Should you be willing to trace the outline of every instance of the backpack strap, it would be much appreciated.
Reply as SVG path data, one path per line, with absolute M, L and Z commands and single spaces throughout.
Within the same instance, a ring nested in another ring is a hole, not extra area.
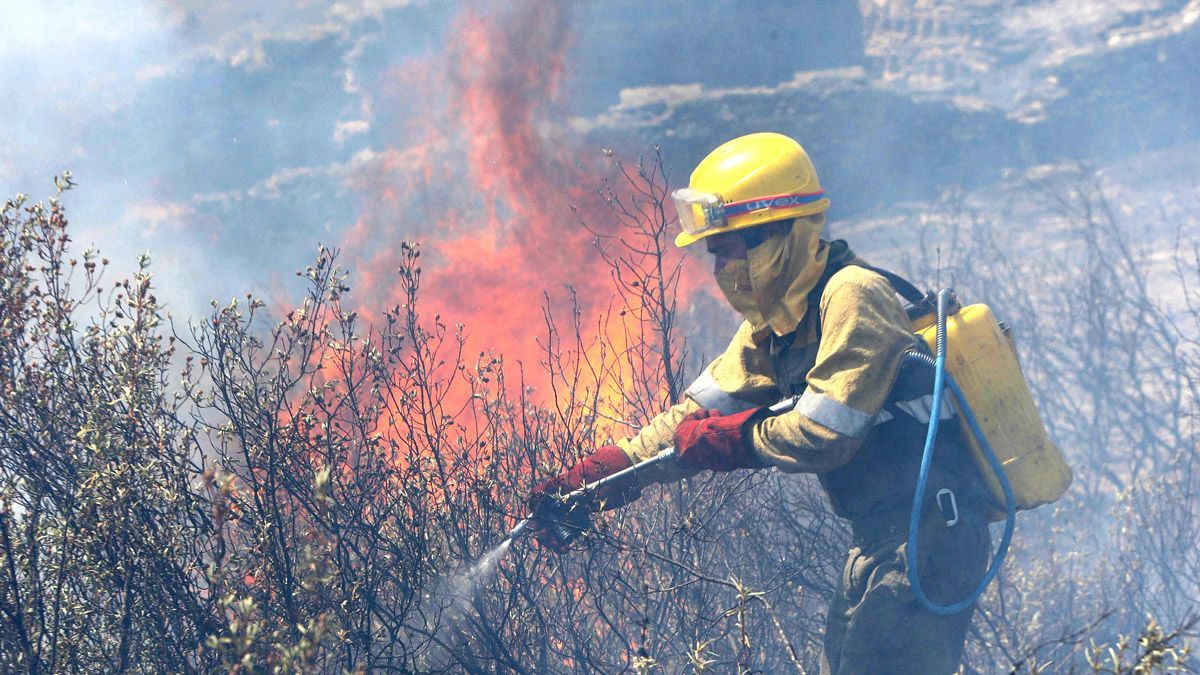
M 848 265 L 854 265 L 874 272 L 885 278 L 899 294 L 913 306 L 918 307 L 928 299 L 928 295 L 922 292 L 913 284 L 904 278 L 890 271 L 867 264 L 857 258 L 844 239 L 830 241 L 826 267 L 817 284 L 809 294 L 809 307 L 819 307 L 820 299 L 827 284 L 833 275 Z
M 906 279 L 890 271 L 862 263 L 851 263 L 877 273 L 884 277 L 893 287 L 899 294 L 911 303 L 915 305 L 921 302 L 926 298 L 926 294 L 922 293 L 917 287 Z

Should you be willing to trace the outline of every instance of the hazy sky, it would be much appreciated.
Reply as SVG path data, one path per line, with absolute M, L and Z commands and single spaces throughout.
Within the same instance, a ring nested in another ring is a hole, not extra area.
M 357 216 L 361 198 L 347 178 L 382 150 L 409 145 L 413 112 L 442 95 L 436 66 L 457 47 L 451 21 L 469 6 L 462 3 L 377 0 L 274 2 L 126 1 L 118 4 L 80 0 L 67 3 L 1 2 L 0 67 L 10 98 L 0 115 L 0 190 L 48 196 L 53 174 L 69 168 L 80 186 L 68 198 L 77 245 L 96 243 L 116 260 L 130 264 L 138 251 L 152 250 L 164 296 L 192 312 L 210 295 L 226 297 L 247 284 L 260 291 L 277 272 L 286 275 L 308 259 L 318 240 L 335 245 Z M 632 1 L 574 6 L 566 19 L 568 56 L 555 118 L 596 114 L 615 102 L 621 87 L 697 82 L 714 86 L 775 84 L 799 69 L 854 63 L 862 55 L 853 4 L 816 1 L 805 13 L 782 11 L 783 3 L 745 3 L 739 12 L 720 2 L 705 11 L 682 2 L 659 3 L 651 10 Z M 749 34 L 735 59 L 716 51 L 727 32 Z M 424 59 L 426 82 L 405 74 Z M 823 21 L 834 30 L 813 30 Z
M 373 249 L 376 237 L 422 236 L 440 229 L 441 200 L 469 202 L 488 180 L 464 178 L 453 154 L 482 146 L 453 142 L 455 134 L 486 132 L 463 127 L 444 109 L 476 86 L 472 69 L 490 63 L 489 86 L 503 88 L 511 68 L 514 88 L 538 86 L 553 94 L 530 114 L 536 132 L 589 158 L 601 149 L 569 131 L 592 127 L 632 100 L 627 88 L 698 84 L 635 109 L 644 118 L 660 106 L 670 112 L 670 133 L 648 126 L 649 142 L 666 141 L 682 128 L 699 148 L 724 141 L 713 121 L 732 114 L 727 106 L 693 122 L 673 107 L 672 97 L 745 89 L 748 97 L 772 95 L 798 72 L 869 65 L 863 90 L 903 97 L 909 117 L 924 118 L 923 99 L 952 110 L 994 115 L 997 123 L 1023 125 L 1062 98 L 1062 84 L 1043 69 L 1153 30 L 1191 30 L 1200 4 L 1175 0 L 1126 2 L 1046 0 L 995 17 L 975 6 L 950 28 L 906 21 L 900 0 L 781 2 L 525 2 L 481 3 L 361 0 L 333 2 L 76 0 L 68 3 L 0 2 L 0 69 L 9 96 L 0 114 L 0 191 L 49 196 L 54 173 L 69 168 L 80 186 L 67 197 L 77 247 L 95 243 L 127 270 L 138 252 L 152 250 L 159 286 L 177 314 L 194 315 L 212 297 L 226 299 L 245 290 L 272 293 L 310 259 L 317 243 Z M 959 40 L 959 52 L 913 54 L 887 41 L 888 35 L 912 33 L 934 40 L 957 29 L 986 37 Z M 379 184 L 415 160 L 412 151 L 446 137 L 437 154 L 421 156 L 422 186 Z M 375 210 L 383 196 L 393 202 L 400 226 L 364 232 L 364 213 Z M 474 24 L 506 24 L 492 42 L 480 43 L 470 31 Z M 897 99 L 884 99 L 869 118 L 884 128 Z M 529 29 L 530 45 L 521 22 L 534 23 L 550 9 L 562 10 L 552 25 Z M 933 58 L 960 66 L 934 77 Z M 644 152 L 648 139 L 632 134 L 630 152 Z M 1041 158 L 1036 151 L 1013 149 L 1013 157 Z M 1184 91 L 1185 110 L 1194 105 L 1195 91 Z M 577 179 L 593 180 L 584 159 Z M 879 73 L 880 53 L 893 62 Z

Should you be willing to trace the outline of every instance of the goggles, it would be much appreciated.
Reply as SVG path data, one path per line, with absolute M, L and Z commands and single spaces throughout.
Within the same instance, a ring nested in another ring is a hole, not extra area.
M 819 201 L 825 196 L 823 191 L 801 194 L 789 194 L 770 196 L 726 203 L 717 195 L 688 188 L 681 188 L 673 192 L 672 196 L 683 232 L 690 235 L 695 235 L 728 225 L 730 218 L 749 213 L 767 210 L 791 208 Z

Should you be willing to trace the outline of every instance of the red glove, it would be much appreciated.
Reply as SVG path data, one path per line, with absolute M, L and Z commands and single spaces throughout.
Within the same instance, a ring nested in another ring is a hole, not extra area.
M 619 447 L 610 444 L 595 451 L 564 472 L 535 486 L 528 497 L 528 504 L 534 516 L 534 534 L 539 543 L 559 553 L 565 551 L 578 534 L 590 527 L 590 520 L 587 514 L 602 504 L 604 510 L 618 508 L 640 497 L 640 488 L 629 485 L 610 485 L 598 489 L 586 499 L 574 504 L 561 504 L 554 495 L 564 495 L 631 466 L 631 461 Z
M 725 415 L 716 410 L 699 410 L 684 417 L 677 426 L 674 438 L 678 465 L 690 469 L 710 469 L 716 471 L 729 471 L 742 468 L 761 468 L 765 466 L 754 454 L 748 441 L 744 440 L 744 430 L 755 422 L 768 414 L 767 409 L 760 407 L 729 415 Z
M 569 493 L 579 489 L 586 484 L 594 482 L 629 467 L 632 463 L 624 452 L 616 445 L 608 445 L 600 448 L 557 476 L 537 484 L 531 491 L 528 501 L 531 508 L 536 511 L 537 507 L 548 495 Z M 626 486 L 606 486 L 597 490 L 593 496 L 593 501 L 604 501 L 604 510 L 616 508 L 624 505 L 640 496 L 638 488 Z

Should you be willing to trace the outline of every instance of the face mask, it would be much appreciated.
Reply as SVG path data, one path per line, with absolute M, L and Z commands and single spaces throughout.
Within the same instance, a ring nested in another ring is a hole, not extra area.
M 754 299 L 753 281 L 750 276 L 750 262 L 745 260 L 728 259 L 714 274 L 717 284 L 729 305 L 756 327 L 763 324 L 762 313 L 758 311 L 758 306 Z
M 779 234 L 768 238 L 758 245 L 748 250 L 747 262 L 749 268 L 753 296 L 760 313 L 769 319 L 772 313 L 782 300 L 792 280 L 786 276 L 791 255 L 790 238 L 785 234 Z
M 811 238 L 813 246 L 817 241 L 819 226 L 815 231 L 785 233 L 770 237 L 747 251 L 747 259 L 727 259 L 715 273 L 715 279 L 725 298 L 736 311 L 749 321 L 756 331 L 769 327 L 776 334 L 783 335 L 793 331 L 804 315 L 807 304 L 806 294 L 819 277 L 822 267 L 810 252 L 802 251 L 802 259 L 794 257 L 794 246 L 797 241 L 804 242 Z
M 779 282 L 779 273 L 783 268 L 782 262 L 786 260 L 787 250 L 787 236 L 773 236 L 747 252 L 747 259 L 722 259 L 720 268 L 715 271 L 715 279 L 724 296 L 731 306 L 757 329 L 766 324 L 764 316 L 771 311 L 772 291 Z

